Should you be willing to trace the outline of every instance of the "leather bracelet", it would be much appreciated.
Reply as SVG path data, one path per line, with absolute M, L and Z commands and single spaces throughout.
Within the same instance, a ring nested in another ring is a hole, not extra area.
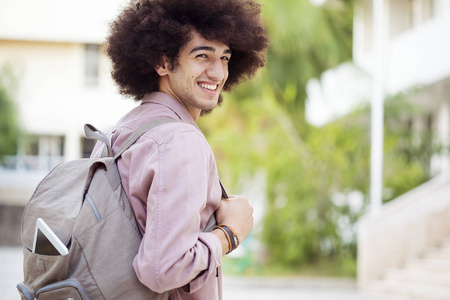
M 220 229 L 224 234 L 227 240 L 228 244 L 228 252 L 226 252 L 226 254 L 230 253 L 232 250 L 231 245 L 231 241 L 229 236 L 225 229 L 220 226 L 216 226 L 215 229 Z
M 227 226 L 223 224 L 220 224 L 215 227 L 221 229 L 225 234 L 229 243 L 229 252 L 227 252 L 227 254 L 233 251 L 238 247 L 240 243 L 238 238 L 236 234 Z

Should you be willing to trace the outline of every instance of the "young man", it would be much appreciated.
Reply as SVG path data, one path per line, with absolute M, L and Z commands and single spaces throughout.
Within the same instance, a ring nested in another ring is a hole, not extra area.
M 117 162 L 123 185 L 135 214 L 143 239 L 133 265 L 139 280 L 150 289 L 159 293 L 170 291 L 170 299 L 222 299 L 221 257 L 230 252 L 243 242 L 253 227 L 253 209 L 244 196 L 234 196 L 224 199 L 213 154 L 205 138 L 195 123 L 203 113 L 211 111 L 222 101 L 221 90 L 228 91 L 243 79 L 251 77 L 259 67 L 264 66 L 268 39 L 260 17 L 260 6 L 251 0 L 142 0 L 129 5 L 112 24 L 106 50 L 114 65 L 112 74 L 122 93 L 141 101 L 141 105 L 124 116 L 112 129 L 113 151 L 117 151 L 132 132 L 142 125 L 161 118 L 170 118 L 177 121 L 160 126 L 146 133 L 122 155 Z M 209 219 L 215 214 L 217 224 L 224 224 L 205 232 Z M 92 156 L 98 156 L 101 149 L 95 148 Z

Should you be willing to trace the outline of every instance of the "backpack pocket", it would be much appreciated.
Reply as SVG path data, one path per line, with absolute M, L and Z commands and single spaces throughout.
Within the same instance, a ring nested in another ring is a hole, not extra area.
M 88 300 L 87 296 L 83 289 L 81 285 L 77 280 L 73 279 L 69 279 L 67 280 L 48 285 L 38 290 L 36 294 L 36 300 L 53 300 L 57 299 L 78 300 Z
M 25 247 L 23 247 L 24 261 L 24 281 L 30 286 L 37 290 L 44 286 L 46 286 L 55 282 L 59 282 L 65 280 L 69 277 L 69 270 L 70 266 L 76 258 L 71 255 L 62 256 L 54 255 L 55 256 L 37 254 L 33 252 Z

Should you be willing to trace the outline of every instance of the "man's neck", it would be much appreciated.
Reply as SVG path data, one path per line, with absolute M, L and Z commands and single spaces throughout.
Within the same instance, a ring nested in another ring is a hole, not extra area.
M 193 111 L 193 112 L 189 110 L 183 101 L 168 89 L 165 88 L 160 85 L 159 92 L 164 93 L 170 96 L 179 102 L 184 108 L 191 116 L 195 123 L 198 120 L 201 114 L 201 110 L 198 109 L 198 110 Z

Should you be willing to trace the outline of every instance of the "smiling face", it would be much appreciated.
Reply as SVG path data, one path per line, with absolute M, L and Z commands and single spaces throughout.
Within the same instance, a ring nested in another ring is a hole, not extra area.
M 169 94 L 183 104 L 195 121 L 198 119 L 202 110 L 209 111 L 217 106 L 220 94 L 225 83 L 228 77 L 228 63 L 231 57 L 231 50 L 226 44 L 216 41 L 207 40 L 195 31 L 192 31 L 192 38 L 180 52 L 178 59 L 178 65 L 173 71 L 167 59 L 162 65 L 155 69 L 160 76 L 159 87 L 159 91 Z

